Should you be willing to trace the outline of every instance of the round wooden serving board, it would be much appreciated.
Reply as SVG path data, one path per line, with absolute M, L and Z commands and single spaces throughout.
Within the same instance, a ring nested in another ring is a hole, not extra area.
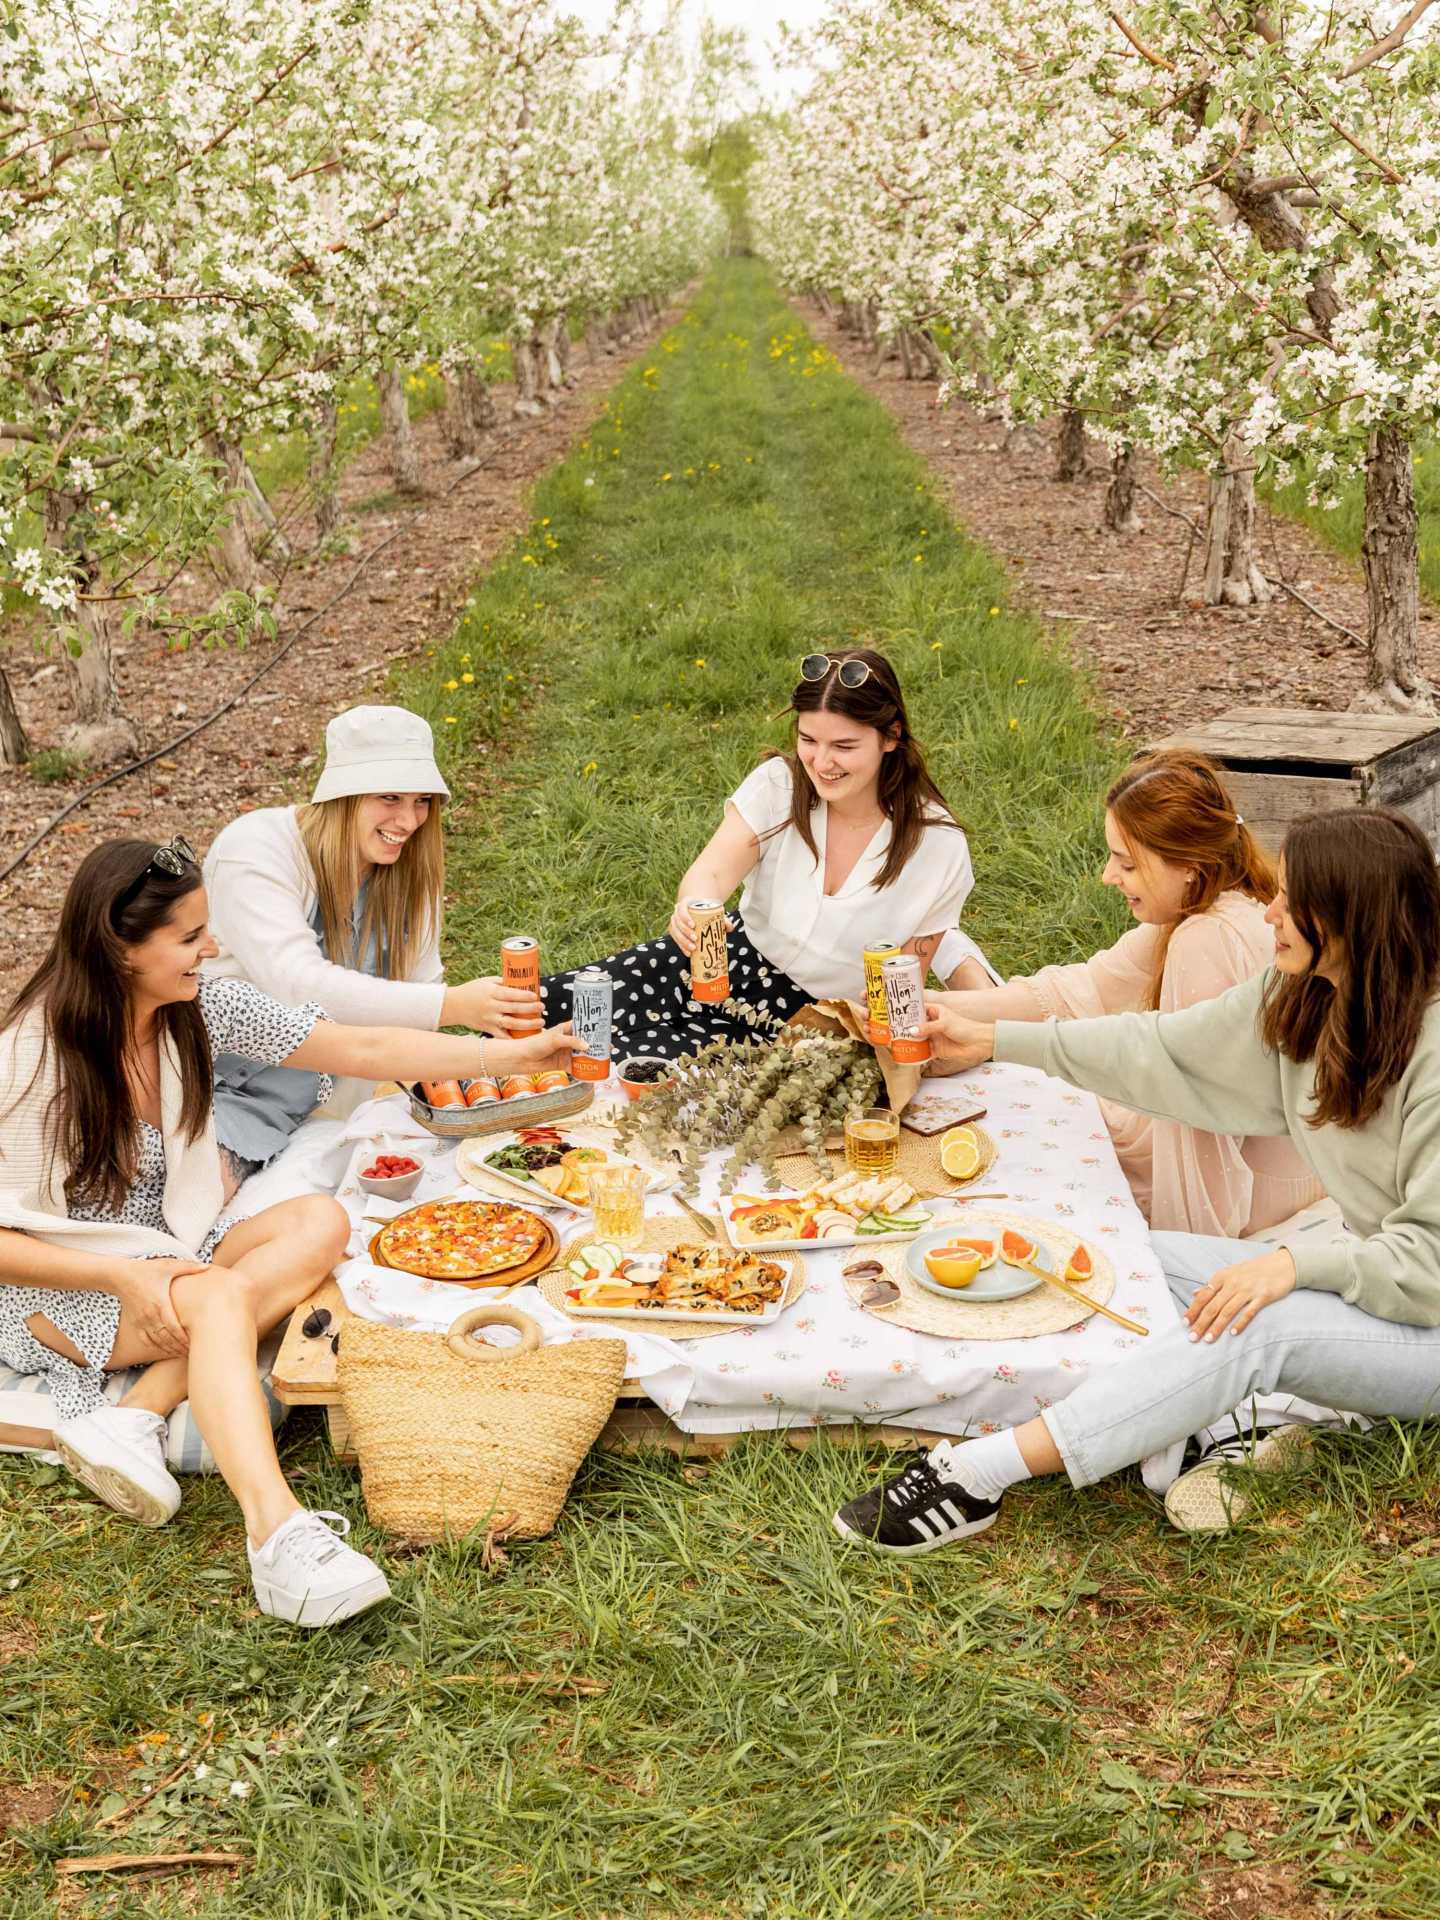
M 535 1252 L 520 1264 L 471 1279 L 454 1279 L 446 1277 L 444 1283 L 474 1289 L 497 1287 L 509 1288 L 532 1278 L 554 1264 L 559 1244 L 558 1235 L 550 1223 L 537 1214 L 531 1214 L 543 1230 L 543 1237 Z M 378 1229 L 370 1244 L 369 1257 L 379 1267 L 402 1271 L 410 1271 L 383 1257 L 380 1244 L 384 1231 L 406 1217 L 402 1214 Z M 518 1207 L 518 1211 L 529 1213 L 529 1209 Z M 419 1278 L 436 1278 L 422 1274 Z

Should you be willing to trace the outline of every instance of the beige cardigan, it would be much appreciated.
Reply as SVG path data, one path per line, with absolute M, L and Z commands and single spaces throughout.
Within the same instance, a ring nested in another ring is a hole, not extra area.
M 0 1036 L 0 1227 L 21 1231 L 75 1252 L 138 1258 L 154 1255 L 193 1256 L 223 1208 L 224 1198 L 220 1160 L 211 1115 L 202 1134 L 192 1143 L 181 1133 L 182 1083 L 172 1043 L 162 1035 L 159 1088 L 166 1167 L 164 1210 L 170 1233 L 111 1222 L 73 1220 L 68 1217 L 65 1190 L 66 1168 L 46 1141 L 48 1116 L 58 1085 L 55 1058 L 47 1045 L 43 1012 L 36 1007 Z
M 1322 1186 L 1289 1138 L 1210 1134 L 1167 1118 L 1153 1118 L 1104 1099 L 1101 1107 L 1135 1199 L 1152 1228 L 1237 1238 L 1265 1230 L 1324 1197 Z M 1182 921 L 1171 936 L 1161 981 L 1160 1012 L 1171 1013 L 1215 998 L 1274 964 L 1274 943 L 1261 904 L 1237 891 L 1227 891 L 1206 911 Z M 1035 1005 L 1035 1018 L 1085 1019 L 1146 1009 L 1161 928 L 1142 924 L 1125 933 L 1114 946 L 1077 965 L 1048 967 L 1010 984 L 1026 988 Z

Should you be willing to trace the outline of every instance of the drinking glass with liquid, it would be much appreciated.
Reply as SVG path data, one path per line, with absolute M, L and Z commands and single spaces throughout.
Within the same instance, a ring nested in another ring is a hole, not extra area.
M 844 1126 L 844 1148 L 847 1167 L 861 1176 L 882 1176 L 894 1174 L 898 1163 L 899 1145 L 899 1115 L 890 1109 L 872 1108 L 852 1108 L 847 1114 Z
M 630 1249 L 637 1247 L 643 1236 L 646 1177 L 641 1168 L 625 1163 L 608 1163 L 586 1171 L 589 1195 L 597 1238 Z

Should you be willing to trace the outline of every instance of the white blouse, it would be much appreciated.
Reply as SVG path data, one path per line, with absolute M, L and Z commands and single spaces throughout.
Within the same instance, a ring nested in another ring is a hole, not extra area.
M 744 885 L 739 911 L 748 935 L 764 956 L 815 997 L 864 999 L 863 950 L 888 939 L 897 944 L 953 928 L 974 881 L 966 835 L 936 809 L 898 880 L 881 890 L 876 883 L 890 848 L 891 825 L 884 821 L 835 895 L 823 891 L 829 806 L 818 800 L 811 817 L 819 856 L 812 855 L 790 821 L 792 786 L 789 762 L 778 756 L 758 765 L 730 797 L 730 803 L 760 841 L 759 861 Z

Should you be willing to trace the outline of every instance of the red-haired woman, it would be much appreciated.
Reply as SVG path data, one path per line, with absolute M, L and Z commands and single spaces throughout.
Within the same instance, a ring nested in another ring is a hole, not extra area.
M 1153 1010 L 1168 1014 L 1216 997 L 1274 964 L 1274 939 L 1265 917 L 1276 886 L 1275 867 L 1241 820 L 1216 765 L 1197 752 L 1183 748 L 1153 752 L 1135 761 L 1106 793 L 1105 832 L 1110 854 L 1101 879 L 1122 893 L 1137 925 L 1111 947 L 1078 964 L 1048 967 L 995 989 L 936 996 L 938 1002 L 966 1020 L 1038 1022 Z M 1288 1138 L 1216 1134 L 1104 1100 L 1102 1110 L 1136 1202 L 1154 1229 L 1243 1238 L 1271 1228 L 1323 1197 L 1319 1183 Z M 944 943 L 935 964 L 942 977 L 946 961 Z M 942 1058 L 932 1071 L 951 1070 Z
M 1042 1026 L 972 1021 L 936 1005 L 930 1036 L 968 1067 L 991 1058 L 1042 1069 L 1072 1084 L 1202 1128 L 1288 1136 L 1338 1204 L 1348 1231 L 1343 1240 L 1288 1231 L 1274 1249 L 1198 1234 L 1158 1233 L 1154 1245 L 1184 1320 L 1021 1426 L 918 1453 L 894 1479 L 843 1506 L 834 1521 L 841 1534 L 903 1556 L 928 1552 L 989 1529 L 1009 1488 L 1038 1475 L 1066 1472 L 1078 1488 L 1165 1449 L 1257 1394 L 1286 1392 L 1367 1416 L 1432 1420 L 1440 1411 L 1440 886 L 1433 849 L 1412 820 L 1379 808 L 1302 820 L 1286 836 L 1278 894 L 1267 912 L 1276 944 L 1274 968 L 1213 1001 L 1172 1014 L 1150 1012 Z M 1203 1463 L 1171 1487 L 1166 1511 L 1184 1529 L 1224 1529 L 1232 1511 L 1228 1497 L 1204 1497 L 1221 1469 Z M 1255 1464 L 1274 1464 L 1288 1449 L 1275 1446 Z
M 741 1016 L 691 998 L 689 968 L 697 934 L 689 907 L 700 898 L 723 902 L 744 885 L 728 954 L 731 998 L 783 1020 L 814 999 L 864 997 L 863 951 L 887 941 L 918 954 L 927 968 L 948 932 L 946 982 L 955 987 L 983 986 L 996 977 L 976 945 L 955 929 L 974 880 L 967 840 L 924 761 L 893 666 L 873 649 L 807 654 L 792 699 L 794 750 L 765 756 L 728 799 L 721 824 L 681 878 L 668 934 L 600 961 L 613 977 L 616 1052 L 677 1057 L 717 1039 L 754 1037 Z M 546 977 L 542 989 L 549 1020 L 568 1018 L 573 973 Z

